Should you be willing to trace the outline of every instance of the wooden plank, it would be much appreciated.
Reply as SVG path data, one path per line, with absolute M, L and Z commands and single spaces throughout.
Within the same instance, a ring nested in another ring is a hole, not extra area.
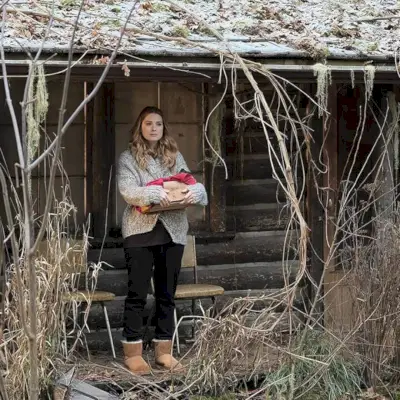
M 160 106 L 163 111 L 168 124 L 177 123 L 193 123 L 199 125 L 203 124 L 202 117 L 201 103 L 202 101 L 202 88 L 201 84 L 187 84 L 183 85 L 178 83 L 160 83 L 160 92 L 161 96 L 160 101 Z
M 84 203 L 84 212 L 85 220 L 92 214 L 93 208 L 93 183 L 94 179 L 93 170 L 93 150 L 94 142 L 93 144 L 94 126 L 94 102 L 93 100 L 88 103 L 86 107 L 85 128 L 85 141 L 84 148 L 85 146 L 84 163 L 85 172 Z M 94 84 L 90 82 L 86 82 L 86 90 L 85 94 L 86 96 L 94 89 Z M 90 234 L 93 235 L 93 224 L 90 227 Z
M 119 328 L 123 326 L 123 320 L 125 296 L 119 296 L 114 301 L 107 303 L 108 314 L 110 322 L 111 328 Z M 88 320 L 89 328 L 96 330 L 105 329 L 106 325 L 102 309 L 99 304 L 93 304 L 89 313 Z M 224 295 L 217 298 L 217 308 L 220 309 L 234 299 L 241 297 L 246 297 L 252 295 L 251 291 L 227 291 Z M 178 317 L 193 315 L 192 308 L 192 300 L 176 300 L 176 306 Z M 152 295 L 148 295 L 146 304 L 143 315 L 144 321 L 146 321 L 154 304 L 154 298 Z M 254 310 L 260 310 L 270 304 L 270 300 L 266 299 L 256 303 Z M 211 299 L 202 299 L 201 304 L 204 309 L 210 308 L 212 304 Z M 194 315 L 201 315 L 202 312 L 198 302 L 196 302 Z M 264 294 L 271 294 L 276 292 L 270 289 L 270 290 L 263 291 Z M 262 295 L 262 290 L 253 292 L 254 296 Z M 301 302 L 301 298 L 298 296 L 298 306 Z
M 157 99 L 158 85 L 156 82 L 117 82 L 115 85 L 115 120 L 117 124 L 127 124 L 132 128 L 139 114 L 145 106 L 157 106 L 158 103 Z M 123 138 L 123 142 L 126 143 L 125 138 Z
M 268 179 L 266 183 L 255 180 L 254 184 L 235 185 L 235 186 L 228 185 L 227 190 L 227 199 L 228 205 L 249 205 L 263 203 L 275 203 L 278 201 L 282 203 L 286 202 L 285 194 L 276 181 L 269 182 Z M 233 181 L 238 183 L 242 182 L 244 183 L 247 181 Z
M 114 100 L 114 84 L 108 83 L 103 85 L 95 99 L 94 112 L 94 121 L 93 144 L 92 158 L 93 176 L 96 177 L 93 181 L 93 204 L 92 208 L 93 216 L 93 225 L 94 235 L 101 237 L 105 234 L 105 225 L 107 221 L 107 229 L 111 228 L 113 205 L 113 200 L 112 191 L 108 199 L 108 191 L 110 175 L 115 177 L 115 154 L 114 150 L 115 142 Z M 109 200 L 108 218 L 106 222 L 107 201 Z M 114 188 L 114 179 L 112 179 L 110 189 Z
M 47 124 L 58 124 L 59 109 L 60 107 L 64 80 L 57 79 L 47 82 L 47 86 L 49 95 L 49 107 L 47 117 Z M 83 100 L 84 96 L 84 80 L 70 82 L 68 98 L 64 120 L 66 121 L 78 107 Z M 84 111 L 82 110 L 77 116 L 74 122 L 77 123 L 84 123 Z
M 209 120 L 207 136 L 211 146 L 207 142 L 204 142 L 206 159 L 211 160 L 206 165 L 206 172 L 209 195 L 209 222 L 211 231 L 215 233 L 220 232 L 224 232 L 227 230 L 226 201 L 227 200 L 226 187 L 225 170 L 216 157 L 215 153 L 211 147 L 212 145 L 216 151 L 220 147 L 220 156 L 225 160 L 225 142 L 226 132 L 232 125 L 230 122 L 231 113 L 226 112 L 225 101 L 215 109 L 221 98 L 221 90 L 218 86 L 205 84 L 205 91 L 207 95 L 205 114 L 207 116 L 213 109 L 214 111 Z
M 84 163 L 85 153 L 85 125 L 82 123 L 76 123 L 70 126 L 63 138 L 62 143 L 61 159 L 64 170 L 68 176 L 77 176 L 84 177 L 85 173 Z M 57 132 L 57 125 L 53 125 L 47 124 L 47 133 L 52 137 L 53 132 Z M 50 172 L 49 169 L 47 171 L 41 170 L 41 176 L 45 171 L 48 176 Z M 57 170 L 57 176 L 61 176 L 61 172 Z M 44 146 L 44 142 L 40 145 Z
M 24 95 L 25 84 L 26 80 L 17 78 L 15 79 L 9 79 L 9 87 L 13 106 L 16 111 L 16 116 L 19 126 L 21 122 L 21 108 L 20 103 L 22 102 Z M 6 134 L 3 133 L 4 125 L 8 126 L 12 126 L 12 122 L 11 117 L 6 99 L 4 88 L 4 83 L 0 86 L 0 127 L 1 125 L 0 134 L 0 138 Z M 10 145 L 16 147 L 15 144 L 14 134 L 11 136 L 6 135 L 6 140 L 10 141 Z M 3 143 L 0 146 L 2 148 Z
M 227 225 L 228 229 L 238 232 L 247 231 L 278 230 L 282 230 L 286 228 L 289 221 L 289 216 L 287 210 L 282 207 L 285 205 L 273 204 L 266 204 L 264 205 L 254 205 L 233 207 L 227 210 Z
M 349 326 L 352 311 L 350 305 L 350 293 L 348 288 L 342 285 L 343 272 L 336 270 L 335 259 L 330 253 L 330 249 L 333 243 L 335 231 L 335 223 L 338 192 L 338 150 L 338 130 L 337 111 L 338 105 L 337 86 L 334 82 L 330 87 L 328 95 L 328 109 L 330 113 L 330 117 L 324 123 L 324 132 L 323 155 L 327 170 L 323 178 L 323 185 L 326 189 L 325 204 L 324 248 L 323 248 L 325 276 L 324 277 L 324 321 L 326 328 L 336 331 L 341 331 Z
M 284 285 L 283 267 L 281 261 L 276 262 L 256 262 L 202 266 L 198 266 L 198 283 L 211 284 L 223 286 L 225 290 L 260 290 L 266 288 L 277 288 Z M 111 270 L 101 271 L 98 277 L 97 290 L 106 291 L 111 292 L 118 296 L 123 296 L 127 294 L 128 276 L 127 269 L 120 269 L 118 270 Z M 193 270 L 188 268 L 183 268 L 180 273 L 178 284 L 193 284 Z M 290 270 L 286 272 L 292 279 L 298 271 L 298 261 L 290 261 Z
M 310 268 L 310 274 L 313 280 L 313 284 L 309 284 L 308 288 L 310 303 L 314 302 L 316 294 L 316 289 L 314 285 L 318 286 L 321 282 L 324 268 L 323 258 L 324 244 L 324 210 L 320 203 L 320 189 L 323 183 L 323 178 L 319 171 L 324 171 L 324 167 L 320 162 L 320 152 L 323 145 L 323 119 L 312 118 L 311 125 L 314 133 L 310 142 L 310 153 L 311 158 L 308 162 L 307 191 L 307 223 L 311 230 L 310 234 L 310 238 L 312 246 Z M 315 312 L 319 314 L 323 313 L 323 301 L 318 301 Z M 309 107 L 314 107 L 310 100 Z M 323 296 L 323 287 L 322 291 L 319 296 Z M 315 164 L 319 170 L 316 169 Z
M 179 151 L 182 153 L 189 168 L 193 172 L 202 172 L 203 168 L 202 161 L 202 143 L 201 126 L 198 124 L 191 124 L 171 123 L 167 126 L 169 127 L 171 136 L 175 139 L 178 145 Z
M 108 392 L 102 390 L 83 381 L 77 379 L 73 379 L 70 387 L 71 393 L 71 400 L 89 400 L 93 399 L 100 400 L 118 400 L 118 397 Z
M 196 247 L 198 265 L 216 265 L 255 262 L 269 262 L 280 261 L 282 257 L 285 238 L 285 232 L 273 232 L 273 235 L 269 235 L 268 232 L 249 232 L 249 235 L 238 235 L 237 239 L 220 242 L 200 243 L 197 242 Z M 112 269 L 124 269 L 126 267 L 122 245 L 122 241 L 118 241 L 118 247 L 112 247 L 104 248 L 102 254 L 102 260 L 110 264 Z M 100 249 L 89 249 L 87 260 L 97 262 L 100 254 Z M 295 251 L 288 246 L 295 244 L 289 241 L 286 246 L 287 250 L 288 258 L 295 258 Z M 104 269 L 109 269 L 108 265 L 104 265 Z

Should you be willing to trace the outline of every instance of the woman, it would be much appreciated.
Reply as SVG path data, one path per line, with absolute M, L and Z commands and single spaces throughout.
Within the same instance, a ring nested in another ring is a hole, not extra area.
M 156 311 L 156 326 L 154 343 L 156 364 L 168 370 L 183 368 L 171 354 L 172 340 L 174 328 L 174 297 L 188 229 L 188 223 L 185 210 L 164 211 L 157 214 L 142 214 L 136 208 L 160 203 L 163 207 L 169 206 L 168 193 L 160 186 L 146 186 L 149 182 L 174 175 L 181 172 L 190 172 L 183 157 L 179 152 L 175 140 L 169 135 L 161 110 L 155 107 L 146 107 L 141 112 L 133 128 L 131 147 L 120 155 L 118 169 L 118 184 L 121 195 L 128 204 L 123 216 L 122 229 L 124 240 L 124 248 L 129 277 L 128 286 L 128 293 L 125 303 L 123 341 L 125 364 L 131 372 L 138 374 L 148 373 L 151 369 L 142 356 L 142 317 L 154 264 L 154 276 Z M 205 206 L 207 202 L 207 195 L 203 185 L 198 183 L 189 186 L 182 203 L 186 205 L 198 204 Z

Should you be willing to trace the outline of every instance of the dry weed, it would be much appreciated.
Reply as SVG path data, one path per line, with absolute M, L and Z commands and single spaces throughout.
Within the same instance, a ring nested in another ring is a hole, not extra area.
M 40 387 L 42 391 L 46 391 L 51 385 L 57 371 L 57 365 L 64 362 L 66 357 L 75 346 L 68 348 L 67 343 L 66 321 L 71 313 L 76 313 L 80 304 L 75 301 L 67 301 L 66 297 L 69 293 L 78 289 L 79 281 L 79 272 L 86 267 L 86 254 L 88 241 L 86 233 L 80 240 L 72 236 L 66 228 L 71 218 L 77 210 L 65 197 L 63 201 L 56 203 L 54 210 L 49 219 L 47 230 L 47 239 L 43 241 L 34 259 L 35 265 L 37 285 L 37 325 L 38 329 L 37 338 Z M 29 368 L 30 364 L 29 353 L 29 340 L 23 328 L 21 312 L 25 314 L 30 301 L 29 284 L 29 274 L 26 268 L 21 269 L 23 304 L 19 304 L 18 285 L 15 266 L 12 264 L 8 266 L 7 279 L 7 287 L 5 296 L 4 340 L 3 347 L 5 358 L 5 377 L 9 400 L 26 398 L 29 391 Z M 75 340 L 81 340 L 83 326 L 75 326 Z M 89 285 L 93 289 L 94 282 L 89 279 Z M 90 308 L 90 297 L 86 314 Z

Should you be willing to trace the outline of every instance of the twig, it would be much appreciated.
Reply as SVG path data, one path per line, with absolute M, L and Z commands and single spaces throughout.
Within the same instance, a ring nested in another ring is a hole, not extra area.
M 52 189 L 53 188 L 56 171 L 61 145 L 61 135 L 60 135 L 64 121 L 64 116 L 66 111 L 66 107 L 68 96 L 71 73 L 72 73 L 71 69 L 73 53 L 73 46 L 76 32 L 81 12 L 84 4 L 84 0 L 81 0 L 80 7 L 75 22 L 74 28 L 70 42 L 68 57 L 68 63 L 67 70 L 64 82 L 63 93 L 59 113 L 56 138 L 55 140 L 56 144 L 50 172 L 49 187 L 46 198 L 45 208 L 41 225 L 35 242 L 31 250 L 31 254 L 35 252 L 44 235 L 50 210 L 52 203 L 53 194 Z M 47 153 L 47 149 L 42 155 Z
M 5 313 L 4 314 L 5 309 L 4 305 L 5 303 L 6 273 L 5 251 L 4 251 L 3 247 L 5 247 L 4 238 L 4 232 L 3 227 L 0 219 L 0 241 L 1 245 L 0 250 L 0 294 L 1 298 L 0 315 L 1 318 L 0 323 L 0 340 L 3 340 L 4 325 Z M 3 371 L 0 370 L 0 392 L 1 400 L 8 400 L 7 390 L 6 389 L 3 375 Z M 0 347 L 0 353 L 2 350 Z
M 102 255 L 104 248 L 104 246 L 107 235 L 108 218 L 109 212 L 109 204 L 111 187 L 112 175 L 113 168 L 111 166 L 109 174 L 109 178 L 107 196 L 107 202 L 105 212 L 104 234 L 103 237 L 99 256 L 98 260 L 99 264 L 101 261 Z
M 4 35 L 6 16 L 6 8 L 3 8 L 2 20 L 0 52 L 2 65 L 3 81 L 5 90 L 6 102 L 7 102 L 11 118 L 17 149 L 18 156 L 20 164 L 23 168 L 25 164 L 22 147 L 19 128 L 14 107 L 12 101 L 9 88 L 9 82 L 8 82 L 4 48 L 3 44 L 4 42 Z M 15 233 L 13 233 L 11 242 L 14 261 L 17 273 L 17 278 L 19 287 L 18 292 L 20 297 L 21 311 L 21 319 L 22 325 L 27 336 L 31 339 L 32 333 L 27 324 L 26 319 L 25 311 L 23 308 L 23 304 L 22 281 L 20 269 L 19 248 L 17 239 L 15 237 Z M 8 223 L 11 230 L 13 226 L 13 220 L 7 190 L 7 186 L 4 175 L 2 170 L 0 170 L 0 177 L 3 190 L 4 201 L 6 210 Z
M 44 18 L 53 19 L 56 21 L 64 23 L 73 26 L 75 31 L 76 24 L 65 19 L 52 14 L 49 14 L 31 10 L 28 9 L 16 8 L 7 7 L 7 11 L 8 13 L 21 14 L 31 15 L 40 17 Z
M 126 20 L 125 26 L 121 29 L 121 33 L 119 37 L 118 41 L 112 54 L 108 61 L 104 70 L 98 81 L 93 89 L 90 93 L 81 103 L 72 114 L 65 124 L 63 125 L 61 130 L 54 140 L 48 147 L 34 162 L 36 166 L 46 158 L 50 153 L 59 140 L 61 140 L 64 135 L 72 123 L 84 108 L 96 95 L 101 86 L 105 79 L 118 53 L 119 48 L 129 20 L 132 13 L 135 7 L 135 4 L 130 11 L 128 16 Z
M 354 20 L 357 22 L 372 22 L 382 20 L 389 20 L 400 19 L 400 16 L 386 16 L 382 17 L 367 17 Z
M 10 230 L 10 237 L 12 253 L 13 260 L 16 271 L 17 281 L 17 291 L 19 300 L 19 304 L 21 317 L 21 324 L 25 333 L 29 338 L 30 332 L 26 319 L 26 314 L 25 310 L 23 306 L 23 299 L 24 299 L 22 278 L 21 273 L 21 269 L 19 255 L 19 250 L 18 241 L 15 235 L 14 223 L 10 203 L 10 198 L 8 192 L 7 184 L 2 168 L 0 168 L 0 182 L 2 189 L 3 198 L 7 221 L 8 227 Z
M 5 56 L 4 48 L 5 26 L 7 16 L 6 12 L 6 8 L 3 8 L 2 18 L 1 33 L 0 56 L 1 54 L 2 70 L 3 80 L 6 100 L 9 110 L 12 122 L 13 129 L 16 142 L 17 149 L 19 161 L 22 168 L 26 167 L 25 166 L 23 152 L 19 127 L 16 116 L 10 93 L 9 84 L 7 76 L 7 72 Z

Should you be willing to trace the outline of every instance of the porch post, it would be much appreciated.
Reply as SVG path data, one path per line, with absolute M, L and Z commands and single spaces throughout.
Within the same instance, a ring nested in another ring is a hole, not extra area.
M 115 165 L 115 132 L 114 109 L 114 83 L 104 83 L 94 101 L 93 122 L 92 159 L 92 170 L 93 180 L 92 201 L 93 231 L 95 237 L 101 237 L 109 231 L 112 218 L 114 197 L 112 191 L 114 187 Z M 110 194 L 108 192 L 110 187 Z
M 343 288 L 338 283 L 343 274 L 339 271 L 336 271 L 335 264 L 336 260 L 330 253 L 334 239 L 339 185 L 338 178 L 338 130 L 337 111 L 338 103 L 337 92 L 338 88 L 337 84 L 332 83 L 329 90 L 328 97 L 328 110 L 330 114 L 324 121 L 323 138 L 323 156 L 326 172 L 323 177 L 323 187 L 326 192 L 324 198 L 325 217 L 324 220 L 324 238 L 323 257 L 325 273 L 324 278 L 324 289 L 325 293 L 324 310 L 324 322 L 326 327 L 335 329 L 336 328 L 341 329 L 343 307 L 341 298 Z
M 314 117 L 311 122 L 311 127 L 313 131 L 313 136 L 310 142 L 310 155 L 311 159 L 308 160 L 307 199 L 307 222 L 310 229 L 310 239 L 312 246 L 310 265 L 310 275 L 317 288 L 320 284 L 323 276 L 324 264 L 324 233 L 325 229 L 324 216 L 324 209 L 320 201 L 321 188 L 323 185 L 323 176 L 318 172 L 324 170 L 324 166 L 320 161 L 320 152 L 324 142 L 323 139 L 324 134 L 323 121 L 321 118 Z M 309 285 L 309 296 L 311 304 L 315 301 L 316 297 L 317 291 L 314 285 Z M 319 299 L 314 313 L 319 316 L 323 313 L 323 301 Z M 319 170 L 315 170 L 311 161 L 316 164 Z M 312 108 L 313 104 L 310 100 L 307 108 Z M 310 94 L 315 87 L 310 87 L 308 91 Z
M 225 172 L 223 166 L 214 166 L 209 161 L 206 165 L 206 172 L 209 200 L 209 216 L 210 230 L 214 233 L 219 233 L 226 232 L 226 195 Z M 218 144 L 221 150 L 221 157 L 225 159 L 225 128 L 224 124 L 225 118 L 225 99 L 213 113 L 209 121 L 208 130 L 207 134 L 210 141 L 213 145 Z M 206 97 L 205 118 L 207 118 L 208 114 L 219 102 L 221 95 L 216 85 L 211 85 L 205 84 Z M 215 156 L 207 143 L 205 143 L 205 157 L 210 160 Z

